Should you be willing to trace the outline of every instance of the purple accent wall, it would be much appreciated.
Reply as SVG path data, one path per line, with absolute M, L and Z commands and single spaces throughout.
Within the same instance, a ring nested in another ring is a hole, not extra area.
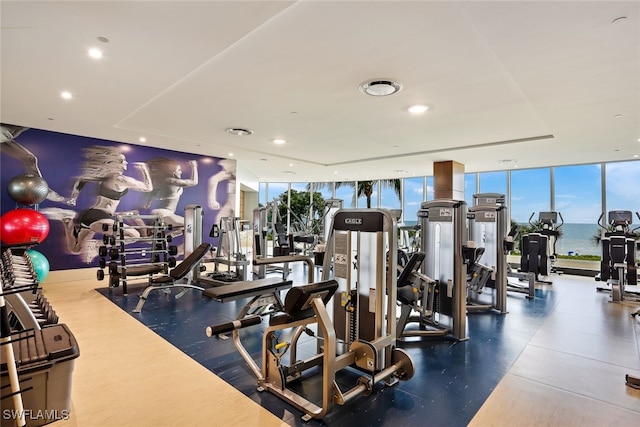
M 217 243 L 208 235 L 219 211 L 210 209 L 208 202 L 208 182 L 210 177 L 221 171 L 220 159 L 168 150 L 71 135 L 34 129 L 27 129 L 15 137 L 13 141 L 31 152 L 37 160 L 37 166 L 50 188 L 65 198 L 70 197 L 75 180 L 82 174 L 82 166 L 84 159 L 84 149 L 90 146 L 114 147 L 126 157 L 128 168 L 123 174 L 140 180 L 141 173 L 132 165 L 136 162 L 146 163 L 152 158 L 163 157 L 178 162 L 182 170 L 182 179 L 187 179 L 191 177 L 190 161 L 197 160 L 198 176 L 198 185 L 190 187 L 184 187 L 175 213 L 180 216 L 184 216 L 184 207 L 193 204 L 201 205 L 204 211 L 203 224 L 203 242 Z M 49 214 L 50 233 L 43 242 L 32 248 L 44 254 L 50 263 L 52 271 L 78 268 L 97 267 L 99 260 L 97 256 L 91 259 L 84 253 L 79 253 L 69 250 L 68 233 L 70 220 L 65 224 L 62 219 L 57 219 Z M 1 214 L 14 209 L 18 206 L 9 195 L 7 185 L 12 178 L 27 171 L 24 160 L 16 157 L 3 142 L 0 157 Z M 52 212 L 57 208 L 66 212 L 68 218 L 70 213 L 76 213 L 75 222 L 79 219 L 80 214 L 94 205 L 98 196 L 99 180 L 87 183 L 79 193 L 75 207 L 63 201 L 59 202 L 45 200 L 37 206 L 38 210 Z M 154 205 L 148 209 L 144 207 L 148 201 L 149 193 L 129 190 L 119 201 L 117 212 L 137 210 L 142 214 L 149 214 Z M 226 200 L 235 195 L 227 193 L 228 185 L 223 181 L 217 188 L 216 197 L 221 206 L 230 203 L 233 207 L 236 200 Z M 178 236 L 170 243 L 180 246 L 183 242 L 183 236 Z M 92 239 L 102 241 L 102 234 L 96 233 Z M 235 163 L 232 173 L 235 177 Z

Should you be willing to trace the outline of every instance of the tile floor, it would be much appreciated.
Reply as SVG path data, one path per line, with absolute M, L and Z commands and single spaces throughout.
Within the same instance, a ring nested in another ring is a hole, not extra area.
M 373 395 L 336 408 L 323 420 L 306 424 L 344 426 L 354 423 L 379 426 L 541 426 L 634 426 L 640 424 L 640 391 L 624 386 L 625 373 L 640 376 L 640 320 L 629 316 L 640 304 L 611 304 L 606 293 L 596 293 L 594 279 L 566 275 L 553 277 L 554 284 L 537 288 L 535 300 L 526 300 L 522 294 L 508 297 L 508 315 L 478 313 L 468 316 L 469 341 L 429 340 L 401 344 L 411 355 L 417 368 L 415 377 L 392 388 L 379 387 Z M 111 427 L 126 425 L 149 426 L 243 426 L 302 425 L 299 412 L 272 395 L 255 391 L 255 381 L 230 342 L 205 337 L 204 326 L 234 317 L 239 307 L 232 303 L 220 304 L 193 292 L 176 301 L 166 301 L 160 292 L 154 292 L 140 315 L 130 312 L 137 302 L 136 291 L 124 298 L 119 288 L 101 293 L 95 290 L 106 283 L 92 280 L 95 270 L 51 273 L 52 278 L 44 284 L 44 292 L 61 319 L 69 326 L 79 342 L 81 355 L 76 361 L 73 379 L 71 419 L 58 422 L 54 426 Z M 259 349 L 259 332 L 247 343 L 252 351 Z

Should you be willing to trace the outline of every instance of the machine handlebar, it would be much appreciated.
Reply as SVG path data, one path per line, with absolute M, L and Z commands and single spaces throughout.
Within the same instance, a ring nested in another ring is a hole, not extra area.
M 241 319 L 230 322 L 220 324 L 206 327 L 205 331 L 207 336 L 210 337 L 246 327 L 256 325 L 261 323 L 261 315 L 252 315 Z
M 603 224 L 602 220 L 605 214 L 605 212 L 602 212 L 598 219 L 597 224 L 602 228 L 606 230 L 608 229 L 603 225 Z

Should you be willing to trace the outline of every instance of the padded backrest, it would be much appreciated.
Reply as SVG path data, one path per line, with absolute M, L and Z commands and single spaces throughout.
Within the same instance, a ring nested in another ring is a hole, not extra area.
M 202 259 L 211 248 L 211 243 L 202 243 L 188 256 L 179 264 L 174 268 L 173 268 L 169 274 L 172 279 L 177 280 L 181 279 L 186 276 L 191 269 Z
M 338 283 L 334 280 L 329 280 L 320 282 L 294 287 L 289 290 L 285 298 L 284 309 L 287 314 L 294 315 L 299 312 L 312 308 L 310 304 L 311 300 L 317 296 L 322 296 L 323 302 L 326 305 L 332 297 L 338 288 Z
M 414 271 L 418 270 L 425 258 L 426 253 L 422 252 L 414 252 L 408 262 L 406 266 L 405 266 L 397 280 L 397 289 L 410 284 L 409 279 Z
M 286 230 L 285 226 L 281 223 L 277 222 L 279 223 L 275 223 L 274 227 L 275 229 L 277 242 L 279 246 L 285 246 L 289 243 L 287 241 Z

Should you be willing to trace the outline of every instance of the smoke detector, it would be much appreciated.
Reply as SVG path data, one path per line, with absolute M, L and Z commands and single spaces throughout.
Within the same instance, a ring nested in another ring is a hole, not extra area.
M 402 84 L 396 81 L 389 79 L 381 78 L 365 81 L 364 83 L 360 84 L 359 89 L 363 94 L 374 96 L 386 96 L 394 94 L 402 90 L 403 86 Z

